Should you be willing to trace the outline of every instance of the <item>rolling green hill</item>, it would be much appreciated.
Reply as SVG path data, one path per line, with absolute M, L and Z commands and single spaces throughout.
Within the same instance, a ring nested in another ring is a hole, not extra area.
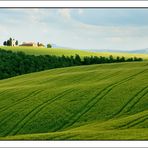
M 7 50 L 18 51 L 22 51 L 26 53 L 26 54 L 39 55 L 52 55 L 63 56 L 61 55 L 69 56 L 73 55 L 78 54 L 82 57 L 87 56 L 107 56 L 107 57 L 111 55 L 113 55 L 115 57 L 119 56 L 123 56 L 128 58 L 131 57 L 135 57 L 133 56 L 137 57 L 144 58 L 142 59 L 148 60 L 148 54 L 140 54 L 126 53 L 122 53 L 100 52 L 95 52 L 80 50 L 69 49 L 55 48 L 51 48 L 35 47 L 14 47 L 0 46 L 0 48 Z
M 123 139 L 121 140 L 130 139 L 148 139 L 148 61 L 143 62 L 105 64 L 86 66 L 79 66 L 66 68 L 62 68 L 39 72 L 24 75 L 2 80 L 0 80 L 0 139 L 47 139 L 52 140 L 56 139 L 61 140 L 67 140 L 71 139 L 80 140 L 84 140 L 88 139 L 99 140 L 103 139 L 107 140 L 111 139 L 116 140 Z

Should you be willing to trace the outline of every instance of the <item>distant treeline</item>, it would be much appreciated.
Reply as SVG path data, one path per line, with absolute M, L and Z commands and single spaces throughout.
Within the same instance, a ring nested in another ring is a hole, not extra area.
M 141 61 L 144 59 L 135 57 L 133 58 L 117 57 L 115 58 L 111 55 L 108 57 L 99 56 L 101 57 L 94 56 L 86 57 L 85 56 L 82 60 L 79 55 L 76 54 L 75 56 L 65 56 L 43 55 L 36 56 L 34 55 L 28 55 L 23 52 L 15 52 L 3 50 L 1 48 L 0 53 L 0 79 L 2 79 L 11 77 L 23 74 L 40 71 L 50 69 L 63 67 L 74 66 L 82 65 L 99 64 L 105 63 L 124 62 Z

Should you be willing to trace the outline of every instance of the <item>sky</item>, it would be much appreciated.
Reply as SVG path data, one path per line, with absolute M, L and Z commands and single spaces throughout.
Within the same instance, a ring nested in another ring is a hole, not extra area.
M 1 17 L 0 26 L 0 44 L 2 45 L 4 41 L 11 37 L 12 37 L 18 40 L 20 44 L 23 42 L 41 42 L 45 44 L 49 43 L 56 44 L 57 46 L 73 48 L 78 49 L 103 49 L 126 50 L 131 50 L 148 48 L 148 9 L 132 8 L 125 9 L 121 8 L 115 8 L 117 9 L 109 8 L 80 8 L 57 8 L 23 8 L 0 8 L 0 19 Z

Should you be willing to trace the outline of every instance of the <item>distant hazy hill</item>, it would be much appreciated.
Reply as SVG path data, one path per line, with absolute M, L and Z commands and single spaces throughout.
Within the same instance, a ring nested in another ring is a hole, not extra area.
M 93 49 L 88 51 L 101 52 L 112 52 L 116 53 L 114 52 L 128 53 L 142 54 L 148 54 L 148 48 L 144 49 L 134 50 L 119 50 L 105 49 Z
M 113 49 L 86 49 L 86 51 L 100 52 L 114 52 L 115 53 L 116 52 L 121 53 L 119 52 L 126 53 L 133 53 L 137 54 L 135 53 L 139 54 L 137 53 L 142 54 L 148 54 L 148 48 L 146 48 L 144 49 L 130 50 L 121 50 L 115 49 L 117 50 Z M 62 48 L 74 50 L 73 48 L 65 47 L 54 44 L 52 44 L 52 47 L 57 48 Z
M 144 49 L 137 50 L 131 51 L 129 52 L 131 53 L 141 53 L 148 54 L 148 48 Z

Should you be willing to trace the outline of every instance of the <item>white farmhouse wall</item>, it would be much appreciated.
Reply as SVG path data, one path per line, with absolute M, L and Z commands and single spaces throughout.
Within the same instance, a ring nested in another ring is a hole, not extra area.
M 12 46 L 16 46 L 16 42 L 13 38 L 12 43 L 11 47 Z

